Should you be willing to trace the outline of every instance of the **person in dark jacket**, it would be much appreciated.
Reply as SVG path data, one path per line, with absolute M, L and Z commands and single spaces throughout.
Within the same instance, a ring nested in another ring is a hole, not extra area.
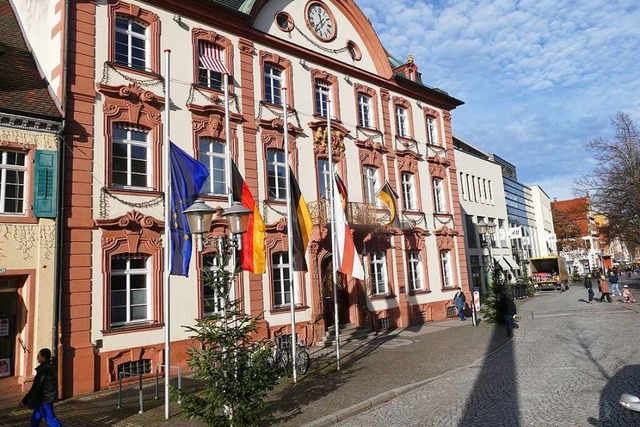
M 507 293 L 502 293 L 500 300 L 500 312 L 504 321 L 506 325 L 508 338 L 511 337 L 513 333 L 513 319 L 517 312 L 516 306 L 513 300 Z
M 464 310 L 466 302 L 466 297 L 464 293 L 460 287 L 458 287 L 455 295 L 453 301 L 457 311 L 458 316 L 459 316 L 461 321 L 465 321 L 466 319 L 464 312 Z
M 585 277 L 583 283 L 588 292 L 588 302 L 589 304 L 593 304 L 594 294 L 593 288 L 592 277 L 591 273 L 588 273 Z
M 54 412 L 53 403 L 56 399 L 58 386 L 55 365 L 50 349 L 45 348 L 40 350 L 37 356 L 37 360 L 39 364 L 36 368 L 36 374 L 31 388 L 22 401 L 22 404 L 27 405 L 33 409 L 33 413 L 31 419 L 30 427 L 38 427 L 43 417 L 49 427 L 60 427 L 61 424 Z

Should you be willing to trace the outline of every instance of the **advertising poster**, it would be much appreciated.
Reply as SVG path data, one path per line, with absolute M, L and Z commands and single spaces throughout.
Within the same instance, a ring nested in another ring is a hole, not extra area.
M 0 319 L 0 337 L 3 336 L 8 336 L 9 334 L 9 319 Z
M 10 375 L 10 368 L 9 370 L 10 363 L 10 359 L 6 358 L 2 359 L 0 359 L 0 378 L 5 377 Z

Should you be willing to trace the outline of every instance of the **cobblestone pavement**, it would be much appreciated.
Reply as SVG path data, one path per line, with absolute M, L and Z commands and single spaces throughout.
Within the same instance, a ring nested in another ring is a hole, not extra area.
M 624 304 L 616 296 L 613 303 L 586 304 L 587 290 L 576 284 L 568 291 L 561 293 L 552 292 L 529 300 L 520 307 L 521 320 L 512 340 L 498 351 L 483 360 L 439 377 L 419 388 L 402 395 L 340 424 L 346 427 L 379 425 L 404 426 L 640 426 L 640 414 L 623 409 L 618 403 L 620 395 L 625 392 L 640 394 L 640 356 L 637 333 L 640 322 L 640 307 L 636 304 Z M 640 291 L 640 278 L 623 278 L 621 284 L 629 284 L 636 296 Z M 495 329 L 496 335 L 504 334 L 503 330 Z

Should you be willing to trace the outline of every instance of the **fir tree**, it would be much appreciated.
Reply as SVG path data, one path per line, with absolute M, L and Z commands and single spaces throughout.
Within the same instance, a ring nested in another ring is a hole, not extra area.
M 199 345 L 188 348 L 189 359 L 188 364 L 192 371 L 193 377 L 204 388 L 198 392 L 182 390 L 176 391 L 180 398 L 182 407 L 190 418 L 200 419 L 210 426 L 250 426 L 259 424 L 261 415 L 266 405 L 267 392 L 274 388 L 278 379 L 278 373 L 270 364 L 270 350 L 261 343 L 253 341 L 251 336 L 257 329 L 257 319 L 242 312 L 240 300 L 229 301 L 229 291 L 233 275 L 223 267 L 202 273 L 205 286 L 210 286 L 218 297 L 217 301 L 222 301 L 221 307 L 212 315 L 196 321 L 196 326 L 186 328 Z

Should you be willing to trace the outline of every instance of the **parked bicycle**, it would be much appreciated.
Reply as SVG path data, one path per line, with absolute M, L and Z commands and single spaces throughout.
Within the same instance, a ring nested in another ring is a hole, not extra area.
M 282 371 L 288 376 L 293 372 L 294 366 L 298 374 L 306 374 L 310 366 L 311 358 L 309 353 L 309 349 L 304 339 L 298 339 L 296 343 L 296 358 L 295 363 L 292 363 L 291 346 L 291 335 L 276 334 L 273 338 L 266 340 L 271 349 L 270 363 L 273 368 Z

